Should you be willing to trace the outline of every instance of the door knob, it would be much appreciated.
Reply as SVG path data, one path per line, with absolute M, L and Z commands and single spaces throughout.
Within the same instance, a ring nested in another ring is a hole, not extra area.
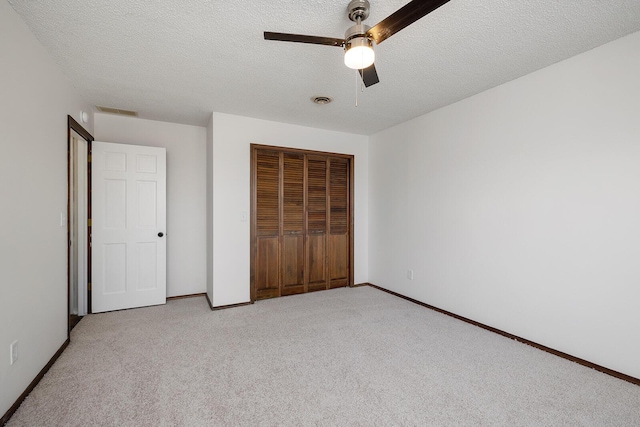
M 162 237 L 165 235 L 161 232 L 159 232 L 158 235 L 158 237 Z

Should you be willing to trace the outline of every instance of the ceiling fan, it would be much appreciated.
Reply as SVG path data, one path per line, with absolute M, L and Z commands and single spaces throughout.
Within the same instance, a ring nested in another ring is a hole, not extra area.
M 347 67 L 358 70 L 366 87 L 378 83 L 379 79 L 374 65 L 375 55 L 373 48 L 374 44 L 379 44 L 401 30 L 448 2 L 450 0 L 413 0 L 371 28 L 361 22 L 369 17 L 370 4 L 368 0 L 351 0 L 347 8 L 349 20 L 357 23 L 346 30 L 344 39 L 284 33 L 264 32 L 265 40 L 294 42 L 342 47 L 345 51 L 344 62 Z

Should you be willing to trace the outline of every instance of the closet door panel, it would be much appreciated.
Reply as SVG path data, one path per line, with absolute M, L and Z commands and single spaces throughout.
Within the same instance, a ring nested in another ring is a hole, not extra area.
M 347 235 L 349 230 L 349 169 L 347 160 L 338 158 L 330 158 L 330 230 L 331 234 Z
M 278 251 L 278 236 L 274 237 L 257 237 L 257 245 L 255 283 L 257 295 L 258 299 L 270 298 L 279 296 Z
M 308 235 L 308 269 L 309 273 L 308 286 L 309 291 L 315 290 L 326 289 L 326 285 L 327 281 L 326 277 L 325 258 L 325 246 L 326 235 Z
M 257 152 L 256 167 L 256 210 L 257 214 L 256 223 L 256 231 L 258 236 L 278 236 L 279 232 L 279 180 L 280 156 L 278 152 L 272 151 L 261 150 Z
M 255 279 L 256 298 L 261 299 L 275 297 L 280 295 L 279 284 L 279 232 L 280 228 L 279 221 L 279 199 L 280 154 L 275 151 L 259 150 L 256 155 L 256 244 L 255 267 Z
M 327 157 L 308 156 L 307 163 L 307 263 L 309 270 L 308 291 L 324 289 L 328 289 L 327 270 L 327 162 Z
M 289 295 L 304 292 L 304 164 L 304 154 L 284 153 L 282 163 L 282 193 L 283 197 L 282 214 L 283 231 L 282 244 L 282 272 L 281 295 Z
M 347 159 L 337 158 L 331 158 L 329 166 L 330 183 L 329 187 L 330 193 L 330 221 L 329 252 L 329 264 L 330 288 L 343 287 L 348 285 L 349 275 L 349 262 L 350 258 L 349 249 L 349 165 Z
M 290 295 L 304 292 L 304 240 L 303 236 L 283 236 L 282 255 L 283 265 L 281 295 Z
M 349 273 L 348 264 L 349 257 L 348 244 L 348 236 L 344 235 L 330 235 L 330 242 L 331 249 L 330 254 L 330 278 L 331 276 L 330 288 L 334 288 L 347 286 Z

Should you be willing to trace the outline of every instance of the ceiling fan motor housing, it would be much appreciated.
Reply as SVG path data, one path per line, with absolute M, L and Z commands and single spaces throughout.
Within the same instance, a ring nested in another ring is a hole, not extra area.
M 354 22 L 363 21 L 367 19 L 369 15 L 370 5 L 369 0 L 351 0 L 348 6 L 348 15 L 350 20 Z
M 345 40 L 347 43 L 352 39 L 359 37 L 367 37 L 367 32 L 371 27 L 367 25 L 363 24 L 356 24 L 347 29 L 345 33 Z

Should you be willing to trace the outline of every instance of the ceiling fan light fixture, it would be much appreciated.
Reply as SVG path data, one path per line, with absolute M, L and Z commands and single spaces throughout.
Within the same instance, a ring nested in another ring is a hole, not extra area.
M 345 51 L 344 60 L 345 65 L 349 68 L 358 70 L 367 68 L 373 64 L 375 59 L 375 54 L 372 41 L 365 36 L 352 38 L 348 43 Z

